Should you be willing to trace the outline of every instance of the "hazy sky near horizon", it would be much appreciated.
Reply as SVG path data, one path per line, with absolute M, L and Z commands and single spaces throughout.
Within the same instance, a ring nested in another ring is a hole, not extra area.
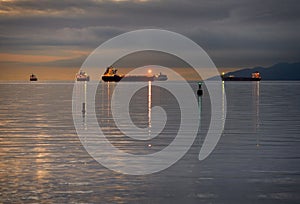
M 57 72 L 57 68 L 79 68 L 90 52 L 107 40 L 117 35 L 133 30 L 151 28 L 170 30 L 184 35 L 197 43 L 207 52 L 218 68 L 234 68 L 251 67 L 260 65 L 266 66 L 281 62 L 294 62 L 299 61 L 300 45 L 300 3 L 296 0 L 211 0 L 207 1 L 197 0 L 89 0 L 82 1 L 60 0 L 0 0 L 0 69 L 15 72 L 19 69 L 31 68 L 35 69 L 46 68 L 51 71 L 52 66 Z

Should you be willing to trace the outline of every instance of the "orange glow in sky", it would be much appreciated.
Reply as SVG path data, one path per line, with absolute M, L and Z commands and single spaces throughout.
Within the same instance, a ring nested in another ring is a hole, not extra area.
M 38 55 L 33 55 L 19 54 L 1 53 L 0 54 L 0 62 L 37 62 L 49 62 L 57 60 L 70 59 L 74 57 L 68 56 L 56 56 Z

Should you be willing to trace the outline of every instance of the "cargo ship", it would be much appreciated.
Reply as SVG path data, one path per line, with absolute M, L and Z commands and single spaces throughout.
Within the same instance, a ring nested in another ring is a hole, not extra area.
M 75 77 L 77 81 L 89 81 L 90 79 L 89 75 L 85 72 L 81 70 L 76 74 L 76 76 Z
M 125 81 L 153 81 L 155 80 L 155 76 L 150 74 L 146 75 L 131 75 L 117 74 L 117 69 L 111 66 L 107 68 L 105 72 L 102 76 L 102 80 L 106 82 L 118 82 L 122 80 L 122 82 Z
M 259 72 L 256 72 L 252 73 L 251 77 L 237 77 L 233 75 L 226 76 L 225 73 L 222 73 L 221 77 L 223 81 L 260 81 L 261 79 L 260 73 Z
M 160 72 L 159 74 L 155 75 L 155 79 L 153 80 L 162 81 L 166 81 L 168 79 L 167 75 L 163 74 Z
M 32 74 L 30 76 L 30 81 L 37 81 L 38 79 L 36 75 Z

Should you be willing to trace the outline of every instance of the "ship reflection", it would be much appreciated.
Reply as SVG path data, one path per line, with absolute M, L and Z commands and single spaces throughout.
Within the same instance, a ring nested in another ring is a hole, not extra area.
M 153 126 L 152 119 L 153 93 L 153 82 L 148 81 L 139 89 L 135 93 L 130 100 L 128 104 L 127 102 L 115 101 L 113 102 L 113 97 L 120 97 L 114 99 L 114 100 L 121 99 L 123 100 L 122 94 L 125 92 L 119 93 L 118 86 L 122 86 L 122 89 L 130 89 L 129 86 L 135 87 L 138 85 L 133 82 L 129 82 L 122 84 L 119 81 L 118 83 L 112 82 L 102 83 L 100 89 L 101 89 L 97 97 L 98 101 L 100 99 L 97 110 L 99 114 L 98 117 L 100 123 L 105 130 L 114 130 L 118 127 L 116 125 L 121 126 L 117 129 L 122 130 L 120 129 L 124 128 L 132 127 L 132 125 L 136 126 L 136 132 L 133 134 L 143 134 L 147 137 L 143 140 L 151 139 L 155 131 L 152 131 Z M 129 113 L 124 112 L 127 110 L 129 111 L 130 120 L 127 120 L 125 115 Z M 116 109 L 112 111 L 112 103 L 114 104 L 113 107 Z M 130 106 L 125 108 L 125 103 Z M 117 96 L 113 96 L 114 92 L 116 92 Z M 114 112 L 120 115 L 113 115 Z M 118 121 L 114 120 L 114 117 L 116 117 Z M 126 133 L 126 129 L 124 132 L 123 133 Z M 120 118 L 125 118 L 121 120 Z
M 152 138 L 151 135 L 151 131 L 152 123 L 151 118 L 152 112 L 151 114 L 152 104 L 152 83 L 150 80 L 148 83 L 148 133 L 149 139 Z
M 226 99 L 225 84 L 223 80 L 222 83 L 222 116 L 223 128 L 225 123 L 226 117 L 226 105 L 225 103 Z
M 86 117 L 88 112 L 87 107 L 87 83 L 86 81 L 82 81 L 78 82 L 76 81 L 74 86 L 74 90 L 73 97 L 75 98 L 73 99 L 78 101 L 78 103 L 74 104 L 73 105 L 73 111 L 77 113 L 75 114 L 80 114 L 81 112 L 81 118 L 80 116 L 76 119 L 79 119 L 80 121 L 80 117 L 82 120 L 83 129 L 85 130 L 87 129 L 86 122 Z
M 260 104 L 260 81 L 257 81 L 252 83 L 252 89 L 253 105 L 253 109 L 255 113 L 254 130 L 254 131 L 256 135 L 256 146 L 260 146 L 260 140 L 258 131 L 260 124 L 259 112 L 260 112 L 259 108 Z
M 96 97 L 100 99 L 100 105 L 99 109 L 100 113 L 99 117 L 100 121 L 100 124 L 102 124 L 104 128 L 103 131 L 106 132 L 113 131 L 111 130 L 115 129 L 115 124 L 113 121 L 113 119 L 111 109 L 111 103 L 112 95 L 116 86 L 116 83 L 114 82 L 105 82 L 107 83 L 102 83 L 100 88 L 101 90 L 101 92 L 99 96 Z

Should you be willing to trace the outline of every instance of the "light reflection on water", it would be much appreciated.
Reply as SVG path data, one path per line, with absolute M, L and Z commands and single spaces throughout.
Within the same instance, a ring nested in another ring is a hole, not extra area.
M 44 83 L 0 84 L 1 99 L 0 104 L 0 202 L 7 203 L 131 203 L 198 203 L 202 202 L 223 203 L 252 203 L 256 202 L 283 203 L 299 201 L 300 178 L 299 163 L 300 156 L 299 143 L 300 121 L 299 96 L 298 91 L 300 87 L 300 82 L 225 82 L 222 87 L 227 96 L 227 113 L 224 133 L 216 149 L 207 159 L 200 163 L 197 156 L 209 124 L 210 103 L 208 94 L 204 89 L 204 96 L 198 100 L 202 114 L 199 135 L 189 152 L 177 163 L 164 171 L 146 176 L 131 176 L 115 173 L 103 167 L 92 159 L 82 146 L 76 134 L 72 119 L 71 104 L 73 83 Z M 109 102 L 115 83 L 104 83 L 99 86 L 96 98 L 98 121 L 112 143 L 125 151 L 140 154 L 160 150 L 172 141 L 178 124 L 178 107 L 171 97 L 166 97 L 166 92 L 158 89 L 152 84 L 135 95 L 136 99 L 132 105 L 132 120 L 137 126 L 151 129 L 154 121 L 150 111 L 154 105 L 161 104 L 166 110 L 170 119 L 164 135 L 151 141 L 152 147 L 148 147 L 149 141 L 134 141 L 129 138 L 124 138 L 113 123 Z M 85 126 L 86 112 L 81 119 Z M 192 84 L 196 94 L 197 83 Z

